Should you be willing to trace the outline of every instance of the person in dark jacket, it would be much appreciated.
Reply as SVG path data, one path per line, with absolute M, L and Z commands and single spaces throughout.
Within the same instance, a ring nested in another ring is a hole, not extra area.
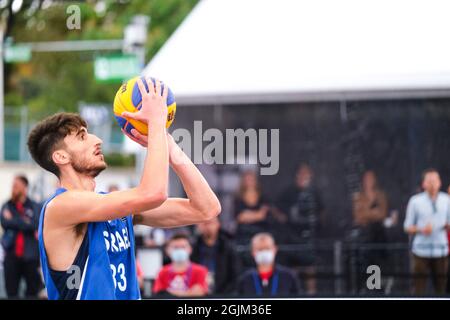
M 300 292 L 298 280 L 294 273 L 289 269 L 280 265 L 275 264 L 275 260 L 277 249 L 274 239 L 270 233 L 258 233 L 252 239 L 251 246 L 252 254 L 256 263 L 256 267 L 245 272 L 238 281 L 237 288 L 237 293 L 239 296 L 252 297 L 258 296 L 273 297 L 279 296 L 284 297 L 290 297 L 297 296 Z
M 220 220 L 217 217 L 204 223 L 197 225 L 199 236 L 196 238 L 191 259 L 195 262 L 207 267 L 208 271 L 208 278 L 209 292 L 218 295 L 223 295 L 233 292 L 235 283 L 238 276 L 239 265 L 237 256 L 232 246 L 232 242 L 229 235 L 225 231 L 221 230 Z
M 27 197 L 28 179 L 24 176 L 16 176 L 13 181 L 11 197 L 2 207 L 0 213 L 0 220 L 4 233 L 1 242 L 5 252 L 4 265 L 4 271 L 6 291 L 9 298 L 17 298 L 20 281 L 23 277 L 26 282 L 26 297 L 31 298 L 36 297 L 41 287 L 42 283 L 40 275 L 38 271 L 39 265 L 39 253 L 37 237 L 37 231 L 41 206 Z
M 314 175 L 311 167 L 305 163 L 301 163 L 298 167 L 295 177 L 295 183 L 285 190 L 279 198 L 273 211 L 282 223 L 280 231 L 284 236 L 282 241 L 286 244 L 300 244 L 305 245 L 304 249 L 300 251 L 293 251 L 287 252 L 284 256 L 286 263 L 294 267 L 303 275 L 305 280 L 306 290 L 309 295 L 315 295 L 317 290 L 316 277 L 316 263 L 315 259 L 316 255 L 315 243 L 318 238 L 318 231 L 323 227 L 324 215 L 324 206 L 319 192 L 314 183 Z

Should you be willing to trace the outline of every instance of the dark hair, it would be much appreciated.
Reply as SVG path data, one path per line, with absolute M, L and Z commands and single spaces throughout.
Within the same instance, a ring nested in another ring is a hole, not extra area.
M 22 174 L 18 175 L 16 175 L 15 178 L 16 179 L 20 180 L 27 188 L 29 184 L 29 182 L 26 176 Z
M 173 235 L 168 239 L 167 244 L 168 244 L 173 241 L 177 240 L 184 239 L 190 244 L 190 240 L 188 235 L 185 233 L 180 232 Z
M 262 191 L 262 189 L 260 185 L 259 180 L 255 172 L 251 170 L 247 170 L 242 173 L 240 179 L 240 183 L 239 188 L 237 193 L 237 197 L 242 200 L 243 200 L 245 192 L 246 192 L 248 188 L 244 185 L 244 177 L 248 175 L 254 175 L 256 180 L 256 190 L 261 197 Z
M 433 168 L 429 168 L 425 169 L 422 173 L 422 181 L 421 179 L 422 183 L 424 181 L 427 174 L 432 173 L 437 173 L 439 176 L 439 171 L 438 173 L 437 169 Z
M 59 177 L 60 171 L 52 159 L 52 153 L 58 148 L 63 147 L 63 139 L 68 135 L 79 130 L 83 127 L 87 127 L 87 123 L 78 114 L 72 113 L 57 113 L 41 121 L 33 128 L 28 137 L 28 149 L 33 159 L 43 168 Z

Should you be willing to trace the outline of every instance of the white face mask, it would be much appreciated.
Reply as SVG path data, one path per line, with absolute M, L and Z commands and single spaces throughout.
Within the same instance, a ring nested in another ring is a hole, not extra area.
M 262 250 L 255 253 L 255 260 L 258 265 L 269 265 L 273 263 L 275 256 L 274 251 L 272 250 Z
M 172 262 L 178 263 L 182 263 L 188 261 L 189 259 L 189 254 L 187 250 L 186 249 L 176 248 L 178 249 L 173 249 L 170 253 L 170 257 Z

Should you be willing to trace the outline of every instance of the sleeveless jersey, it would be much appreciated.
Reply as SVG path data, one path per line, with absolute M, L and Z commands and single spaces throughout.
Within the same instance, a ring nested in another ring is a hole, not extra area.
M 109 300 L 122 299 L 140 299 L 140 294 L 136 270 L 134 237 L 132 215 L 114 220 L 88 223 L 87 230 L 81 245 L 71 267 L 66 271 L 55 271 L 50 268 L 44 244 L 43 229 L 45 211 L 49 202 L 59 195 L 67 190 L 60 187 L 45 203 L 41 212 L 38 233 L 41 265 L 49 299 L 71 299 L 90 300 L 105 299 Z

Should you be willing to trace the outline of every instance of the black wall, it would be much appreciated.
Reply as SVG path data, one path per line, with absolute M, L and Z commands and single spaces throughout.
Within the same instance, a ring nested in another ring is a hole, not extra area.
M 437 168 L 441 173 L 444 190 L 450 182 L 450 168 L 448 164 L 450 157 L 450 99 L 438 99 L 434 100 L 409 100 L 307 103 L 289 104 L 213 106 L 185 107 L 179 105 L 173 129 L 181 127 L 191 130 L 194 120 L 203 120 L 203 130 L 210 128 L 255 128 L 280 129 L 280 169 L 277 175 L 260 177 L 265 193 L 274 200 L 293 181 L 295 169 L 299 162 L 308 162 L 315 172 L 315 182 L 321 191 L 326 208 L 327 225 L 323 236 L 330 238 L 342 238 L 351 225 L 351 193 L 358 189 L 362 172 L 371 168 L 377 173 L 381 187 L 388 193 L 391 209 L 399 210 L 402 224 L 406 205 L 410 196 L 415 193 L 420 183 L 420 172 L 430 166 Z M 405 239 L 400 224 L 397 231 L 399 239 Z

